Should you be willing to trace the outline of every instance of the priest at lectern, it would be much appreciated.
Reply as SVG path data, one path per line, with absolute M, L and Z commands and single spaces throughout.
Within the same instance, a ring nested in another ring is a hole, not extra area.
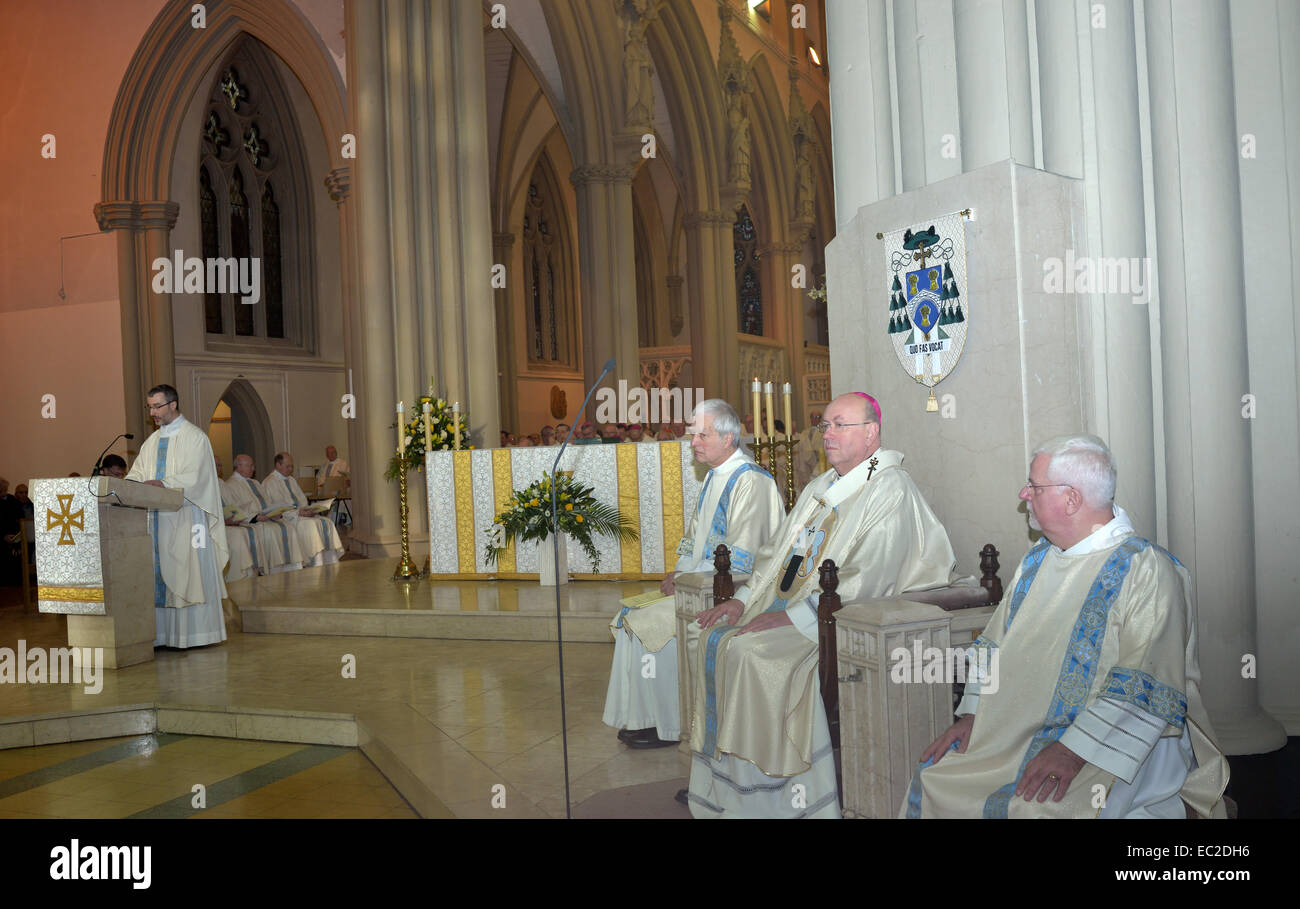
M 215 643 L 227 640 L 221 602 L 226 593 L 222 575 L 229 556 L 214 456 L 208 437 L 180 413 L 177 390 L 168 384 L 152 387 L 146 397 L 150 416 L 159 428 L 144 443 L 126 479 L 183 491 L 186 503 L 176 512 L 150 511 L 149 524 L 154 543 L 154 602 L 156 609 L 155 646 L 185 648 Z

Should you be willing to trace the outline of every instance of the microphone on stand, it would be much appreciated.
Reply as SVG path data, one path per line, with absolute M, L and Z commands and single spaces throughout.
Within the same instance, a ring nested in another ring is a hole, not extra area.
M 104 457 L 108 451 L 117 440 L 124 437 L 131 441 L 134 437 L 133 433 L 122 433 L 113 439 L 105 448 L 101 453 L 95 464 L 94 468 L 92 472 L 92 477 L 103 475 L 102 462 Z
M 571 820 L 569 767 L 567 748 L 567 731 L 563 663 L 563 643 L 561 619 L 560 584 L 555 585 L 557 632 L 557 644 L 559 657 L 562 745 L 565 788 L 566 818 Z M 558 538 L 557 476 L 558 464 L 580 421 L 575 419 L 553 462 L 551 476 L 552 533 Z M 606 376 L 615 368 L 617 358 L 611 357 L 605 363 L 601 374 L 588 391 L 578 412 L 581 418 L 594 392 Z M 559 548 L 557 539 L 553 548 L 555 579 L 559 577 Z

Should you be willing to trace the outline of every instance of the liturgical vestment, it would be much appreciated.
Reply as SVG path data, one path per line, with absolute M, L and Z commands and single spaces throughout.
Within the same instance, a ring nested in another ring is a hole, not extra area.
M 221 603 L 226 593 L 222 573 L 228 560 L 227 540 L 213 452 L 207 435 L 179 414 L 171 423 L 158 429 L 146 439 L 126 478 L 141 482 L 158 479 L 168 488 L 182 489 L 186 500 L 178 511 L 150 511 L 149 524 L 154 543 L 154 565 L 156 620 L 155 646 L 188 647 L 220 642 L 227 639 Z
M 1126 514 L 1116 506 L 1114 519 L 1065 552 L 1043 539 L 1030 549 L 975 647 L 989 649 L 986 665 L 996 679 L 969 681 L 958 714 L 975 713 L 968 749 L 918 767 L 900 813 L 903 817 L 1185 817 L 1184 800 L 1203 816 L 1225 816 L 1221 796 L 1227 782 L 1227 763 L 1217 746 L 1200 697 L 1195 624 L 1188 572 L 1173 556 L 1135 534 Z M 1061 801 L 1029 802 L 1013 794 L 1027 762 L 1056 740 L 1086 761 Z
M 318 515 L 300 516 L 294 511 L 285 513 L 282 520 L 297 532 L 304 567 L 338 562 L 344 549 L 334 524 L 327 517 Z M 269 504 L 292 504 L 301 509 L 309 504 L 301 488 L 293 477 L 285 476 L 277 470 L 272 470 L 262 483 L 262 490 Z
M 251 528 L 227 524 L 226 529 L 229 558 L 223 575 L 227 581 L 234 581 L 258 575 L 259 561 L 253 532 Z M 228 507 L 233 504 L 225 482 L 219 480 L 218 484 L 223 506 Z
M 623 608 L 612 623 L 615 651 L 602 721 L 616 728 L 640 729 L 655 728 L 660 739 L 671 742 L 680 738 L 680 710 L 678 679 L 675 599 L 672 595 L 638 609 Z M 719 544 L 728 546 L 733 572 L 750 574 L 756 554 L 780 523 L 784 510 L 774 479 L 739 449 L 720 465 L 708 472 L 685 534 L 678 547 L 675 572 L 714 572 L 713 554 Z M 648 674 L 645 654 L 654 652 L 653 672 Z
M 732 816 L 839 817 L 839 810 L 829 736 L 818 684 L 817 614 L 818 567 L 829 558 L 840 568 L 838 592 L 845 602 L 946 586 L 951 582 L 955 559 L 946 531 L 902 466 L 902 453 L 881 449 L 841 477 L 833 469 L 812 480 L 759 556 L 752 577 L 736 594 L 746 605 L 738 626 L 717 625 L 703 630 L 691 623 L 687 648 L 695 670 L 690 807 L 696 817 Z M 763 612 L 785 610 L 793 625 L 738 635 L 734 631 Z
M 261 574 L 272 574 L 301 568 L 302 558 L 297 532 L 293 525 L 282 519 L 257 521 L 247 526 L 227 526 L 227 537 L 245 536 L 253 547 L 258 569 Z M 235 472 L 225 482 L 228 503 L 236 506 L 249 515 L 258 514 L 273 503 L 265 494 L 260 483 Z

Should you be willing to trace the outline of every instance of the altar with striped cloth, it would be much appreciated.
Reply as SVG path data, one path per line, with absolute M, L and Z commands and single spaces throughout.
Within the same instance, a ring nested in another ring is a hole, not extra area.
M 581 546 L 570 538 L 567 547 L 569 576 L 578 579 L 660 580 L 676 559 L 675 552 L 700 491 L 705 469 L 696 465 L 688 440 L 568 446 L 558 469 L 573 472 L 574 481 L 593 487 L 596 498 L 615 507 L 640 530 L 639 541 L 621 541 L 599 535 L 593 540 L 601 559 L 598 574 Z M 512 544 L 493 567 L 485 564 L 486 532 L 515 490 L 535 482 L 551 469 L 556 447 L 532 447 L 427 452 L 426 473 L 431 533 L 430 572 L 433 577 L 471 579 L 539 577 L 537 543 Z

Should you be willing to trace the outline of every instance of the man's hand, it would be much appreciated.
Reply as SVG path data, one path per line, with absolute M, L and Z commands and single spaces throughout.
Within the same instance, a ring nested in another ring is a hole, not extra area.
M 726 624 L 734 624 L 744 612 L 744 604 L 737 599 L 733 598 L 699 614 L 697 621 L 702 629 L 706 629 L 723 619 L 726 619 Z
M 965 714 L 958 720 L 926 749 L 920 757 L 923 763 L 933 756 L 935 765 L 947 754 L 954 741 L 958 742 L 957 753 L 965 753 L 968 747 L 974 720 L 974 714 Z
M 663 595 L 668 596 L 674 595 L 675 591 L 675 577 L 678 572 L 672 571 L 667 574 L 661 582 L 660 587 L 660 591 Z
M 766 630 L 777 627 L 793 625 L 785 609 L 779 611 L 762 613 L 737 631 L 737 635 Z
M 233 518 L 226 518 L 224 523 L 228 526 L 234 526 L 241 523 Z
M 159 487 L 165 487 L 162 481 L 155 479 L 144 481 L 145 485 L 149 485 Z
M 302 507 L 298 509 L 298 516 L 310 516 L 315 513 L 310 508 L 306 507 Z
M 1038 803 L 1045 802 L 1054 791 L 1053 801 L 1060 802 L 1068 790 L 1071 782 L 1086 762 L 1059 742 L 1052 742 L 1028 763 L 1014 794 L 1018 796 L 1023 795 L 1026 801 L 1033 801 L 1036 794 Z

